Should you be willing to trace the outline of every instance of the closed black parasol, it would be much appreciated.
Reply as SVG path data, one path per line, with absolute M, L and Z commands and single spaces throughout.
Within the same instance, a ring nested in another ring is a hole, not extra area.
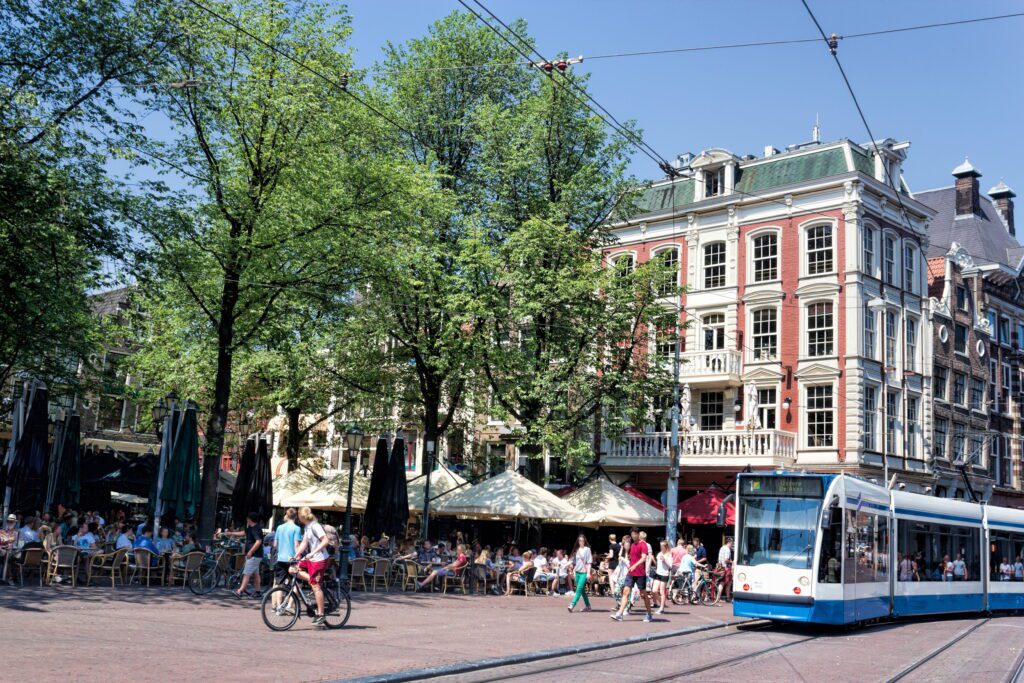
M 247 515 L 250 511 L 248 494 L 250 482 L 252 481 L 255 469 L 256 453 L 256 439 L 248 439 L 245 443 L 241 457 L 232 496 L 232 509 L 231 514 L 232 522 L 237 526 L 243 526 Z
M 58 505 L 66 507 L 74 507 L 78 505 L 81 491 L 81 448 L 80 419 L 78 415 L 69 414 L 57 424 L 49 466 L 46 508 L 48 510 Z
M 259 438 L 256 442 L 256 449 L 252 476 L 248 482 L 249 498 L 249 512 L 255 512 L 261 521 L 266 522 L 271 516 L 273 507 L 272 492 L 272 479 L 270 459 L 267 441 Z
M 375 540 L 385 529 L 387 513 L 386 505 L 387 497 L 389 472 L 388 455 L 388 448 L 386 439 L 382 436 L 378 440 L 375 453 L 366 510 L 364 516 L 362 533 Z
M 389 463 L 388 491 L 387 500 L 388 498 L 386 521 L 382 530 L 392 538 L 400 538 L 404 533 L 408 522 L 409 510 L 407 483 L 405 468 L 406 458 L 404 438 L 397 437 L 393 445 Z
M 48 393 L 44 385 L 34 380 L 30 386 L 26 387 L 19 405 L 15 407 L 15 420 L 21 428 L 14 431 L 14 440 L 7 454 L 4 481 L 5 507 L 12 510 L 40 510 L 45 502 L 49 450 Z

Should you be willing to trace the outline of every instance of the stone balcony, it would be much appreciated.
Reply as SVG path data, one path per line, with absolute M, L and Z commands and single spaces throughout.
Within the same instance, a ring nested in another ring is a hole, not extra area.
M 685 467 L 781 467 L 794 465 L 796 460 L 796 433 L 769 429 L 760 430 L 692 431 L 686 436 L 680 435 L 680 466 Z M 631 469 L 668 469 L 670 450 L 670 432 L 627 434 L 618 442 L 608 442 L 601 462 L 605 467 Z
M 698 386 L 704 384 L 724 384 L 732 386 L 740 386 L 742 382 L 740 378 L 742 371 L 742 356 L 740 351 L 720 349 L 721 350 L 693 351 L 683 353 L 680 368 L 680 381 L 691 385 Z

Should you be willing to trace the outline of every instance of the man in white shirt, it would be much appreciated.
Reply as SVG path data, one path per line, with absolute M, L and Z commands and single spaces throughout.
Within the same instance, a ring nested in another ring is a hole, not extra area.
M 534 580 L 537 584 L 543 582 L 549 585 L 552 580 L 557 580 L 557 573 L 549 570 L 549 563 L 547 557 L 548 549 L 543 547 L 539 549 L 537 556 L 534 558 L 534 566 L 536 570 L 534 576 Z
M 718 564 L 724 566 L 728 566 L 732 559 L 732 552 L 733 538 L 727 538 L 725 543 L 721 548 L 718 555 Z
M 115 545 L 115 549 L 118 550 L 122 548 L 132 548 L 133 542 L 129 535 L 129 528 L 127 524 L 121 524 L 120 526 L 119 533 L 116 539 Z

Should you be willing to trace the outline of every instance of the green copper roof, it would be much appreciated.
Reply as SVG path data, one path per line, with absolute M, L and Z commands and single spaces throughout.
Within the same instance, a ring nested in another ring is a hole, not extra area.
M 873 163 L 867 154 L 861 152 L 855 148 L 851 147 L 852 155 L 854 163 L 854 169 L 872 177 L 874 173 Z
M 675 182 L 675 197 L 672 193 L 672 185 L 666 184 L 648 188 L 637 201 L 637 208 L 642 213 L 648 213 L 669 210 L 674 206 L 679 206 L 692 203 L 694 198 L 694 183 L 692 179 L 683 179 Z
M 766 189 L 842 174 L 848 171 L 843 148 L 833 148 L 824 151 L 791 157 L 786 157 L 741 169 L 736 187 L 739 192 L 757 193 Z

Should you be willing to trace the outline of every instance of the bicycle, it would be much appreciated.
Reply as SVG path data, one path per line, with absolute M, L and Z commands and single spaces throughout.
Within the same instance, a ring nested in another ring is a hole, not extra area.
M 291 629 L 297 622 L 302 611 L 312 618 L 316 616 L 316 602 L 311 589 L 306 582 L 300 580 L 290 571 L 284 581 L 265 593 L 261 605 L 262 618 L 267 627 L 275 631 L 285 631 Z M 340 583 L 332 567 L 324 576 L 321 585 L 324 598 L 325 627 L 338 630 L 346 625 L 351 611 L 351 601 L 348 589 Z M 294 567 L 297 563 L 294 559 L 290 564 Z
M 191 591 L 197 595 L 205 595 L 214 590 L 223 580 L 226 584 L 228 557 L 228 547 L 222 547 L 219 551 L 207 550 L 199 567 L 191 572 L 188 578 L 188 584 Z
M 701 571 L 699 579 L 694 589 L 695 603 L 698 599 L 704 606 L 713 606 L 717 604 L 721 598 L 723 583 L 724 572 L 717 570 L 711 571 Z
M 691 577 L 688 574 L 678 573 L 674 575 L 672 584 L 670 588 L 669 595 L 672 602 L 677 605 L 691 604 L 697 602 Z

